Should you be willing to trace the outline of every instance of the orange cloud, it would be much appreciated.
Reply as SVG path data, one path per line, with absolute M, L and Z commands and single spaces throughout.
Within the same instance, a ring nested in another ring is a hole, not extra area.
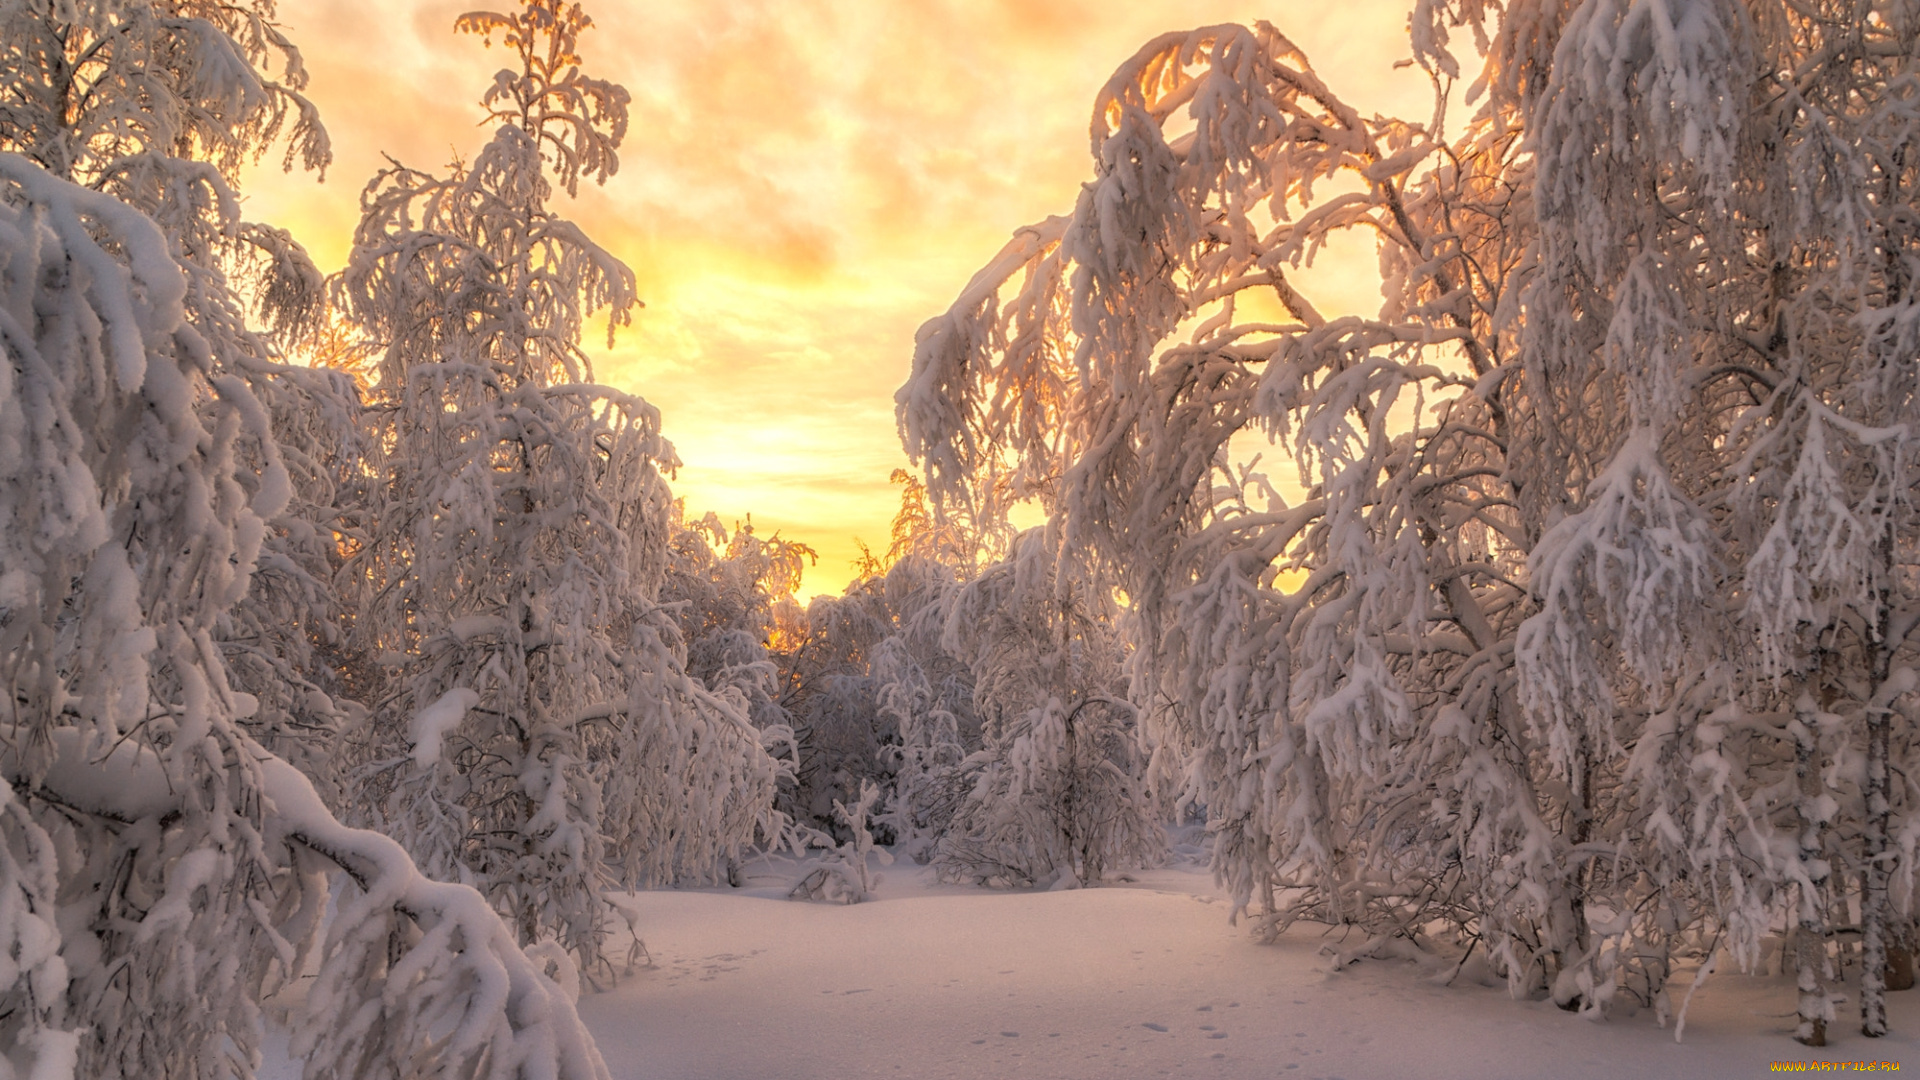
M 686 464 L 674 486 L 697 515 L 711 509 L 819 547 L 822 559 L 805 591 L 837 591 L 850 576 L 854 537 L 883 541 L 899 495 L 887 475 L 904 462 L 894 430 L 891 394 L 907 373 L 915 327 L 939 312 L 1016 227 L 1068 208 L 1090 171 L 1086 133 L 1094 92 L 1149 37 L 1174 28 L 1269 17 L 1302 46 L 1331 85 L 1364 110 L 1424 116 L 1431 104 L 1423 77 L 1389 68 L 1405 51 L 1403 0 L 1362 0 L 1315 10 L 1223 0 L 1154 0 L 1117 5 L 1086 0 L 587 0 L 597 26 L 582 42 L 589 72 L 621 82 L 632 94 L 632 120 L 618 175 L 562 210 L 635 269 L 648 307 L 597 364 L 599 376 L 652 400 Z M 475 154 L 485 137 L 477 100 L 508 55 L 450 29 L 472 0 L 313 0 L 282 10 L 314 76 L 311 91 L 334 138 L 337 158 L 324 185 L 262 169 L 247 180 L 252 215 L 293 228 L 326 269 L 345 262 L 362 186 L 389 154 L 420 168 Z M 1341 307 L 1366 305 L 1373 287 L 1364 269 L 1370 254 L 1357 249 L 1320 274 Z

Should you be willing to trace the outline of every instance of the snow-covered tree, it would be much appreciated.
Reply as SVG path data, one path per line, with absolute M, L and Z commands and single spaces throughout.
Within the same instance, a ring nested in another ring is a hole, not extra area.
M 9 0 L 0 6 L 0 151 L 16 152 L 62 178 L 127 202 L 160 224 L 174 256 L 188 273 L 189 314 L 202 334 L 219 343 L 219 359 L 269 402 L 275 396 L 276 346 L 312 330 L 320 310 L 323 278 L 286 231 L 242 219 L 236 184 L 240 167 L 284 145 L 283 166 L 322 171 L 331 159 L 329 140 L 313 105 L 300 94 L 308 79 L 298 50 L 281 31 L 272 0 L 233 4 L 188 0 L 83 5 L 41 0 Z M 248 324 L 248 308 L 267 326 L 263 336 Z
M 1862 1031 L 1883 1035 L 1887 939 L 1912 917 L 1913 846 L 1898 843 L 1915 795 L 1891 759 L 1911 745 L 1913 607 L 1916 361 L 1920 355 L 1915 286 L 1920 238 L 1911 225 L 1920 196 L 1920 105 L 1910 86 L 1920 67 L 1920 11 L 1696 2 L 1670 13 L 1607 4 L 1505 30 L 1490 51 L 1490 107 L 1528 126 L 1537 147 L 1538 269 L 1523 298 L 1520 371 L 1545 407 L 1527 466 L 1547 517 L 1530 561 L 1540 611 L 1516 635 L 1522 698 L 1567 772 L 1635 743 L 1625 774 L 1651 832 L 1684 823 L 1665 846 L 1661 886 L 1693 879 L 1743 960 L 1783 905 L 1803 937 L 1823 940 L 1801 951 L 1801 1039 L 1819 1044 L 1831 1012 L 1820 975 L 1830 912 L 1860 911 Z
M 272 0 L 228 4 L 195 0 L 86 4 L 41 0 L 7 0 L 0 13 L 0 149 L 20 154 L 58 176 L 129 202 L 160 222 L 173 245 L 190 263 L 190 286 L 209 320 L 233 302 L 217 294 L 218 280 L 200 281 L 223 247 L 253 245 L 273 259 L 305 261 L 284 232 L 238 221 L 232 181 L 240 165 L 260 157 L 285 136 L 284 165 L 320 169 L 330 160 L 329 142 L 316 110 L 300 93 L 308 80 L 298 50 L 281 31 Z M 284 290 L 319 282 L 309 268 L 279 285 Z M 303 304 L 277 305 L 273 315 L 299 319 Z
M 1450 924 L 1462 946 L 1486 948 L 1515 987 L 1596 1012 L 1625 992 L 1662 1011 L 1675 951 L 1724 949 L 1751 965 L 1768 929 L 1798 928 L 1804 1039 L 1819 1042 L 1830 1017 L 1828 929 L 1861 910 L 1863 1029 L 1882 1034 L 1884 942 L 1911 911 L 1912 867 L 1909 723 L 1915 326 L 1916 15 L 1910 6 L 1617 2 L 1491 5 L 1424 1 L 1411 20 L 1416 58 L 1433 74 L 1442 105 L 1427 123 L 1364 117 L 1340 100 L 1276 28 L 1221 26 L 1156 38 L 1117 71 L 1094 104 L 1095 174 L 1072 213 L 1024 229 L 919 336 L 912 378 L 898 396 L 903 432 L 937 499 L 977 512 L 1012 475 L 1046 505 L 1071 560 L 1109 574 L 1126 596 L 1134 686 L 1156 747 L 1155 775 L 1185 777 L 1184 799 L 1206 807 L 1220 876 L 1272 928 L 1304 914 L 1410 936 Z M 1378 245 L 1383 304 L 1369 316 L 1322 313 L 1297 272 L 1325 243 L 1356 229 Z M 1480 110 L 1449 139 L 1444 98 L 1461 74 L 1448 31 L 1470 28 L 1484 63 L 1469 93 Z M 1248 465 L 1249 447 L 1270 439 L 1299 471 L 1292 497 Z
M 519 63 L 498 76 L 484 98 L 497 126 L 477 158 L 440 178 L 394 164 L 369 185 L 350 263 L 338 282 L 339 304 L 382 350 L 373 395 L 381 484 L 366 508 L 361 549 L 350 562 L 357 647 L 388 665 L 390 685 L 361 734 L 362 775 L 380 796 L 378 815 L 436 878 L 472 881 L 512 920 L 526 945 L 552 937 L 593 971 L 611 924 L 603 887 L 712 874 L 721 861 L 775 826 L 771 806 L 779 772 L 738 693 L 715 693 L 688 674 L 681 630 L 656 597 L 666 565 L 672 502 L 661 471 L 677 464 L 654 409 L 640 399 L 594 382 L 580 339 L 589 313 L 608 308 L 610 335 L 636 304 L 630 270 L 549 208 L 555 182 L 571 194 L 583 176 L 600 182 L 613 172 L 626 123 L 626 91 L 581 73 L 576 39 L 591 23 L 576 4 L 531 0 L 515 13 L 463 15 L 458 29 L 502 38 Z
M 1061 567 L 1058 531 L 1040 527 L 1017 536 L 1010 554 L 958 589 L 948 609 L 945 644 L 972 669 L 974 708 L 981 719 L 983 748 L 964 763 L 970 789 L 935 848 L 934 860 L 941 874 L 954 879 L 1010 885 L 1096 885 L 1106 870 L 1153 863 L 1162 853 L 1164 836 L 1144 790 L 1135 708 L 1125 697 L 1124 657 L 1112 592 L 1099 581 Z
M 608 1075 L 569 998 L 519 946 L 480 896 L 462 886 L 428 883 L 390 839 L 340 826 L 299 772 L 258 745 L 245 726 L 260 702 L 230 684 L 217 635 L 224 617 L 246 594 L 272 519 L 289 498 L 284 467 L 272 457 L 268 412 L 228 365 L 217 317 L 197 308 L 196 268 L 176 260 L 170 236 L 139 210 L 8 151 L 0 155 L 0 535 L 0 771 L 8 782 L 0 812 L 0 1054 L 36 1077 L 250 1077 L 258 1066 L 262 1001 L 303 974 L 316 976 L 295 1018 L 295 1045 L 312 1077 L 412 1077 L 428 1061 L 452 1071 L 597 1078 Z
M 22 0 L 0 5 L 0 149 L 20 153 L 52 173 L 135 206 L 160 225 L 188 278 L 187 316 L 206 339 L 221 375 L 241 378 L 271 415 L 270 433 L 247 432 L 242 452 L 272 476 L 287 463 L 292 496 L 270 522 L 252 597 L 233 607 L 217 632 L 235 683 L 261 700 L 248 726 L 272 748 L 320 769 L 341 704 L 326 659 L 316 656 L 338 618 L 331 606 L 329 553 L 334 494 L 354 473 L 356 402 L 346 380 L 282 363 L 284 350 L 315 329 L 322 289 L 320 275 L 295 240 L 278 228 L 242 220 L 236 185 L 239 168 L 284 142 L 283 165 L 322 170 L 330 158 L 327 135 L 301 91 L 307 81 L 298 51 L 277 26 L 273 4 L 151 3 L 75 5 Z
M 936 498 L 993 505 L 974 478 L 1029 475 L 1075 576 L 1100 575 L 1122 590 L 1133 648 L 1131 700 L 1156 728 L 1157 771 L 1187 777 L 1183 800 L 1207 807 L 1218 869 L 1242 908 L 1297 896 L 1287 909 L 1350 919 L 1375 898 L 1351 891 L 1382 876 L 1363 862 L 1377 853 L 1349 831 L 1404 817 L 1366 804 L 1372 793 L 1399 794 L 1390 773 L 1410 770 L 1411 707 L 1399 682 L 1410 665 L 1433 666 L 1422 520 L 1456 496 L 1446 539 L 1507 525 L 1500 503 L 1476 506 L 1490 471 L 1474 460 L 1485 425 L 1457 415 L 1451 441 L 1404 432 L 1392 416 L 1396 399 L 1473 385 L 1454 361 L 1475 308 L 1429 313 L 1419 296 L 1407 296 L 1381 319 L 1325 318 L 1287 274 L 1337 230 L 1362 226 L 1390 236 L 1415 228 L 1403 182 L 1434 148 L 1423 128 L 1387 121 L 1371 126 L 1329 92 L 1282 34 L 1266 25 L 1171 34 L 1150 43 L 1116 73 L 1095 103 L 1094 147 L 1098 172 L 1073 213 L 1022 230 L 946 315 L 921 328 L 912 378 L 898 398 L 909 451 L 924 462 Z M 1262 477 L 1236 468 L 1234 436 L 1262 432 L 1293 444 L 1307 497 L 1292 506 Z M 1405 260 L 1385 251 L 1398 285 L 1416 291 L 1449 268 L 1440 259 Z M 1457 592 L 1508 587 L 1508 574 L 1462 554 Z M 1483 134 L 1478 165 L 1511 154 L 1518 134 Z M 1479 222 L 1499 243 L 1507 207 L 1491 200 Z M 1486 186 L 1464 167 L 1429 182 Z M 1362 189 L 1315 200 L 1344 174 Z M 1488 272 L 1505 275 L 1514 259 L 1494 251 Z M 1449 459 L 1437 468 L 1414 451 Z M 1282 883 L 1315 888 L 1279 894 Z
M 866 782 L 882 782 L 887 775 L 886 750 L 898 737 L 879 707 L 871 668 L 876 652 L 894 633 L 893 615 L 871 579 L 853 582 L 841 596 L 816 596 L 807 607 L 803 622 L 783 638 L 774 654 L 779 667 L 780 704 L 788 716 L 795 741 L 796 763 L 793 792 L 787 808 L 797 822 L 833 834 L 842 829 L 833 805 L 857 800 Z
M 859 797 L 851 807 L 835 800 L 834 814 L 852 838 L 838 843 L 823 834 L 814 833 L 814 844 L 830 848 L 832 854 L 814 865 L 790 890 L 788 898 L 850 904 L 867 900 L 878 882 L 869 865 L 870 857 L 889 865 L 893 856 L 885 849 L 875 852 L 874 837 L 869 828 L 869 816 L 882 792 L 872 781 L 862 783 Z
M 943 832 L 961 793 L 959 768 L 969 749 L 978 748 L 979 726 L 972 708 L 972 672 L 944 644 L 943 633 L 956 585 L 954 568 L 911 553 L 888 566 L 869 556 L 867 571 L 839 596 L 816 596 L 798 620 L 785 616 L 770 644 L 779 673 L 780 703 L 791 724 L 798 757 L 791 812 L 808 827 L 837 834 L 845 830 L 835 804 L 855 804 L 870 782 L 883 793 L 874 821 L 889 842 L 902 844 L 917 857 Z
M 902 485 L 901 506 L 890 527 L 889 547 L 877 556 L 862 542 L 857 541 L 862 553 L 855 566 L 861 580 L 883 577 L 892 567 L 910 558 L 949 567 L 961 578 L 972 578 L 982 564 L 1004 555 L 1014 532 L 1003 516 L 971 515 L 958 508 L 936 510 L 930 503 L 924 483 L 906 469 L 894 469 L 889 481 Z M 989 525 L 985 532 L 974 526 L 980 521 Z
M 769 650 L 784 626 L 792 627 L 805 617 L 793 597 L 806 566 L 818 557 L 809 546 L 775 537 L 757 537 L 750 518 L 729 533 L 711 512 L 698 522 L 687 523 L 677 505 L 665 576 L 658 595 L 661 605 L 676 607 L 676 618 L 687 644 L 689 673 L 714 690 L 731 689 L 743 696 L 757 727 L 777 734 L 788 726 L 787 712 L 781 705 L 778 666 Z
M 894 732 L 894 741 L 881 749 L 883 763 L 891 773 L 887 812 L 878 819 L 907 854 L 919 859 L 930 859 L 941 837 L 947 834 L 969 791 L 973 770 L 968 755 L 980 747 L 980 725 L 974 702 L 972 672 L 962 659 L 947 649 L 943 630 L 956 590 L 943 581 L 934 599 L 903 618 L 900 630 L 874 647 L 869 658 L 869 671 L 881 724 Z M 888 576 L 897 579 L 917 570 L 944 578 L 937 564 L 898 562 Z

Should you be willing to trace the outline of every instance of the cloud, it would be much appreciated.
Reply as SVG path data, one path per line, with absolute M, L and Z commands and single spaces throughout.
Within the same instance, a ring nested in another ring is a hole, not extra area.
M 635 269 L 648 307 L 597 364 L 600 377 L 652 400 L 686 464 L 675 486 L 696 514 L 712 509 L 822 549 L 806 591 L 836 591 L 848 578 L 853 536 L 883 540 L 899 498 L 887 475 L 903 462 L 892 420 L 892 393 L 907 373 L 915 327 L 940 311 L 1018 226 L 1067 209 L 1090 172 L 1087 129 L 1093 96 L 1115 67 L 1156 33 L 1210 23 L 1272 18 L 1314 58 L 1321 75 L 1363 109 L 1422 116 L 1430 106 L 1421 77 L 1388 66 L 1406 51 L 1401 3 L 1364 0 L 1308 11 L 1225 0 L 1161 0 L 1116 4 L 1086 0 L 623 0 L 587 0 L 597 26 L 581 42 L 588 73 L 620 82 L 632 93 L 632 119 L 618 175 L 560 210 Z M 357 192 L 388 155 L 430 170 L 475 153 L 484 141 L 478 98 L 509 54 L 451 30 L 470 0 L 316 0 L 282 10 L 304 52 L 338 156 L 325 185 L 263 169 L 248 179 L 252 215 L 292 228 L 328 269 L 343 264 L 357 217 Z M 1364 304 L 1371 285 L 1332 281 L 1345 303 Z

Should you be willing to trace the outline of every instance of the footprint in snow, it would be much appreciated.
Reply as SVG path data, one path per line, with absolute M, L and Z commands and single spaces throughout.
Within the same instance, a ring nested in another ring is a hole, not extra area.
M 1146 1022 L 1142 1026 L 1150 1030 L 1163 1033 L 1169 1030 L 1167 1026 L 1158 1023 Z
M 1003 1031 L 999 1033 L 1002 1037 L 1011 1038 L 1018 1038 L 1020 1033 L 1012 1031 Z

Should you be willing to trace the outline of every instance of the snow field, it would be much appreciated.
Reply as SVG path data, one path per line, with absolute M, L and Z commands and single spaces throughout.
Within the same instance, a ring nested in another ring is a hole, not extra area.
M 918 866 L 888 868 L 872 902 L 845 906 L 787 901 L 790 867 L 755 863 L 745 889 L 640 892 L 634 902 L 655 966 L 579 1003 L 616 1080 L 846 1080 L 850 1078 L 1028 1078 L 1054 1080 L 1137 1077 L 1282 1078 L 1359 1080 L 1622 1077 L 1744 1078 L 1766 1073 L 1772 1060 L 1919 1060 L 1920 993 L 1890 994 L 1894 1035 L 1877 1041 L 1860 1037 L 1854 1000 L 1836 1007 L 1844 1022 L 1833 1045 L 1815 1052 L 1790 1041 L 1795 1001 L 1790 978 L 1718 974 L 1696 996 L 1681 1044 L 1647 1012 L 1595 1024 L 1542 1002 L 1512 1001 L 1503 989 L 1458 983 L 1446 989 L 1413 964 L 1369 959 L 1337 972 L 1327 949 L 1339 936 L 1301 925 L 1270 947 L 1230 924 L 1204 870 L 1172 869 L 1141 874 L 1133 884 L 1077 891 L 1007 893 L 942 886 Z

